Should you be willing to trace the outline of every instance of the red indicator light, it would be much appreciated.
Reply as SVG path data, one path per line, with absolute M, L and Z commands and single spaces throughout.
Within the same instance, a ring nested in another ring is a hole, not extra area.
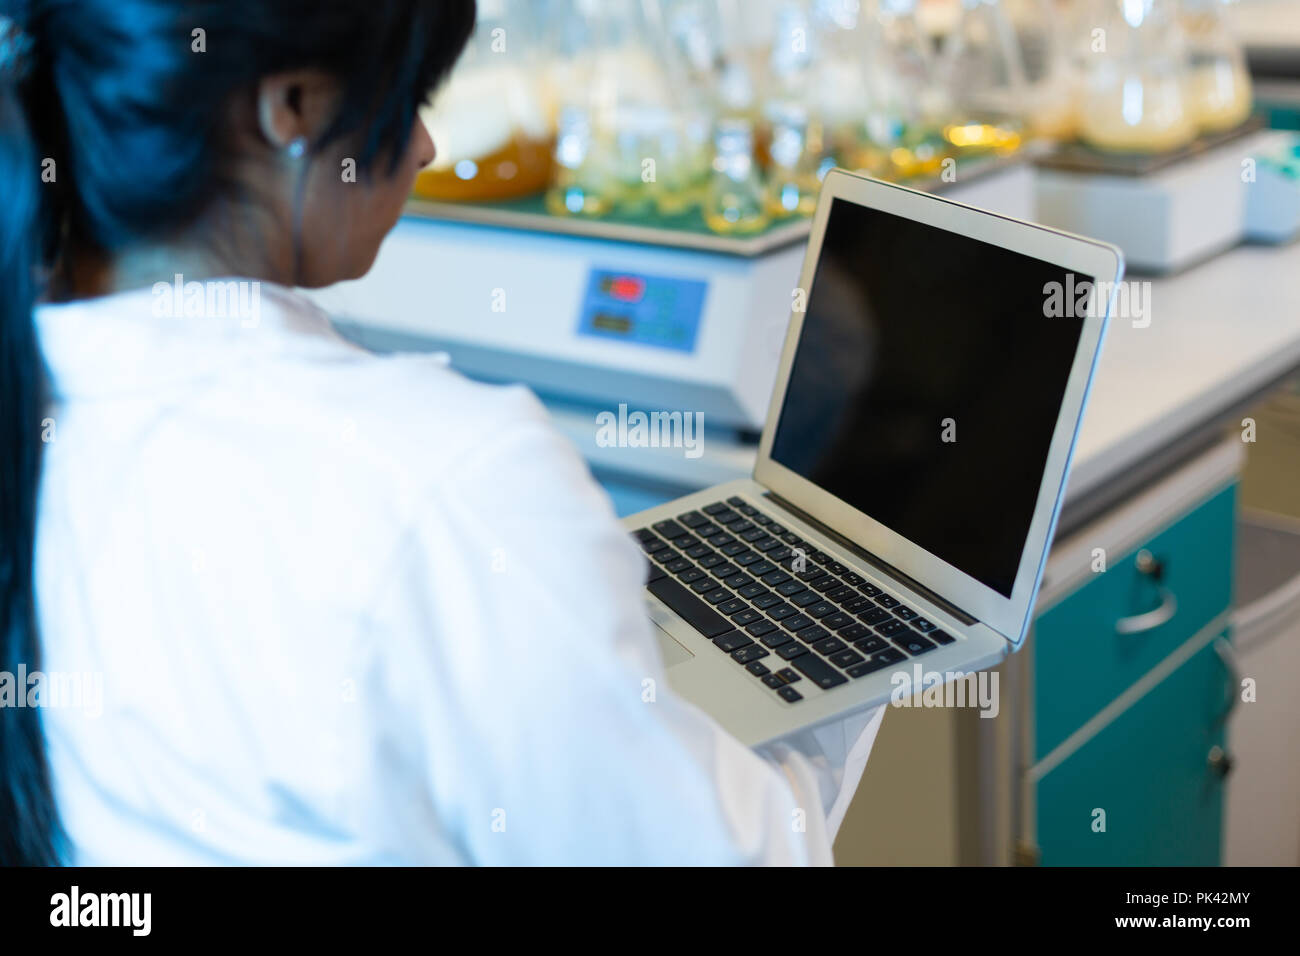
M 645 280 L 632 277 L 618 277 L 608 280 L 608 293 L 615 299 L 626 302 L 637 302 L 642 298 L 645 290 Z

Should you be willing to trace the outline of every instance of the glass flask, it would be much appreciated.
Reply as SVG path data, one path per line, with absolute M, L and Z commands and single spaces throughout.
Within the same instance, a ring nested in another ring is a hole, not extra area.
M 654 14 L 672 103 L 672 116 L 661 136 L 659 174 L 653 191 L 657 212 L 666 217 L 682 215 L 702 202 L 711 173 L 713 118 L 718 109 L 717 98 L 725 55 L 722 39 L 723 33 L 717 6 L 713 0 L 650 0 L 649 6 Z
M 952 152 L 943 132 L 951 115 L 951 100 L 937 80 L 934 44 L 918 21 L 916 0 L 881 0 L 877 16 L 879 42 L 877 55 L 867 64 L 872 106 L 868 121 L 868 133 L 872 140 L 887 147 L 889 164 L 883 175 L 893 180 L 938 175 L 943 159 Z
M 741 117 L 726 117 L 717 122 L 715 136 L 715 154 L 712 174 L 706 194 L 703 211 L 708 226 L 716 233 L 743 235 L 760 232 L 769 225 L 768 206 L 765 188 L 754 155 L 754 133 L 752 121 Z
M 1182 0 L 1182 23 L 1188 39 L 1189 73 L 1187 86 L 1188 106 L 1199 129 L 1204 132 L 1218 132 L 1234 128 L 1246 120 L 1252 109 L 1251 81 L 1241 46 L 1227 21 L 1226 8 L 1232 0 Z
M 1187 103 L 1188 53 L 1175 0 L 1110 0 L 1101 27 L 1093 31 L 1092 52 L 1087 61 L 1080 112 L 1080 138 L 1097 148 L 1113 151 L 1151 153 L 1173 150 L 1188 144 L 1197 134 L 1195 118 Z
M 767 112 L 770 134 L 766 192 L 767 212 L 774 218 L 812 214 L 815 208 L 820 186 L 819 165 L 820 146 L 809 144 L 810 128 L 808 112 L 804 106 L 788 101 L 770 103 Z
M 953 115 L 943 134 L 949 143 L 961 151 L 984 151 L 1013 152 L 1021 146 L 1027 105 L 1026 73 L 1015 29 L 999 0 L 962 0 L 959 18 L 945 45 L 940 64 L 941 80 L 952 98 Z
M 420 112 L 437 148 L 435 162 L 419 174 L 413 191 L 420 197 L 445 201 L 486 201 L 510 199 L 542 191 L 551 178 L 553 125 L 538 79 L 541 67 L 532 6 L 523 0 L 480 0 L 476 29 L 459 64 L 432 103 Z
M 1074 69 L 1067 38 L 1069 24 L 1066 14 L 1054 0 L 1003 0 L 1007 16 L 1015 32 L 1025 79 L 1023 114 L 1026 136 L 1059 140 L 1072 139 L 1077 131 L 1078 76 Z
M 823 130 L 824 148 L 830 160 L 819 163 L 822 176 L 833 162 L 878 176 L 887 172 L 889 149 L 898 132 L 900 121 L 894 110 L 899 104 L 883 99 L 873 87 L 873 75 L 880 61 L 882 43 L 873 1 L 869 0 L 813 0 L 811 11 L 815 42 L 815 57 L 807 97 Z

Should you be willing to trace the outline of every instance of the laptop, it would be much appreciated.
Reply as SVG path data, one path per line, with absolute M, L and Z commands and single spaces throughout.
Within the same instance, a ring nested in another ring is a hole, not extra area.
M 700 491 L 624 519 L 649 560 L 646 599 L 672 686 L 746 744 L 756 746 L 891 700 L 898 671 L 946 681 L 993 665 L 1023 645 L 1063 496 L 1074 445 L 1124 261 L 1118 248 L 880 181 L 833 169 L 823 184 L 752 477 Z

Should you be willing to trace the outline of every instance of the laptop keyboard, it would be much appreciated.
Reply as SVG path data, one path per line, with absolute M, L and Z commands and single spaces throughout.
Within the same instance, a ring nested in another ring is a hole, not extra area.
M 632 533 L 651 561 L 647 590 L 789 704 L 804 699 L 796 685 L 805 678 L 826 691 L 954 641 L 954 637 L 736 495 Z

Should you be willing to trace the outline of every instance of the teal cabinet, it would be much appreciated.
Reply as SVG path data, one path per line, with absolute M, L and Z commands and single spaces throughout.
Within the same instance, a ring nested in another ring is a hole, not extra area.
M 1070 756 L 1039 779 L 1036 796 L 1038 845 L 1042 865 L 1219 865 L 1225 769 L 1214 748 L 1225 748 L 1224 717 L 1232 689 L 1230 676 L 1213 643 L 1205 645 Z M 1098 824 L 1104 811 L 1104 831 Z
M 1037 692 L 1034 726 L 1034 761 L 1042 760 L 1059 744 L 1144 675 L 1209 624 L 1230 606 L 1236 494 L 1234 483 L 1191 509 L 1182 517 L 1126 553 L 1108 555 L 1107 568 L 1037 618 L 1034 627 L 1034 682 Z M 1137 633 L 1119 633 L 1117 623 L 1159 608 L 1166 599 L 1174 610 L 1166 622 Z M 1161 583 L 1140 571 L 1136 557 L 1144 549 L 1164 566 Z

